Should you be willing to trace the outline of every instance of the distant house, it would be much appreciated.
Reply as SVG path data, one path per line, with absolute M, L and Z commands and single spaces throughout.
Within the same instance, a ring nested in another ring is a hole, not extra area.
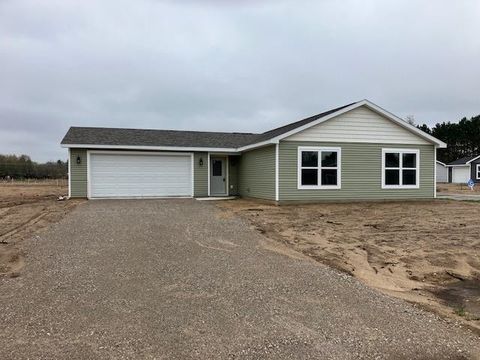
M 275 202 L 340 201 L 398 199 L 430 199 L 436 196 L 435 175 L 436 149 L 446 147 L 445 143 L 420 130 L 398 117 L 367 100 L 362 100 L 309 117 L 262 133 L 213 132 L 102 128 L 71 127 L 62 141 L 62 146 L 69 150 L 69 197 L 103 198 L 198 197 L 228 196 L 233 195 L 270 200 Z
M 480 182 L 480 155 L 476 155 L 474 156 L 464 157 L 457 160 L 451 162 L 447 164 L 448 170 L 448 182 L 453 183 L 466 183 L 471 179 L 476 183 Z
M 436 163 L 436 182 L 441 183 L 447 183 L 448 181 L 448 168 L 446 164 L 437 160 Z

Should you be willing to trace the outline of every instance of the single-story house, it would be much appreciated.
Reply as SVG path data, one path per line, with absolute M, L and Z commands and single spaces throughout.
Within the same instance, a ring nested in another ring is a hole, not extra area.
M 444 148 L 446 144 L 369 101 L 364 100 L 330 110 L 263 133 L 238 133 L 80 127 L 70 127 L 61 143 L 69 152 L 69 197 L 104 198 L 197 197 L 229 196 L 234 195 L 269 200 L 282 203 L 332 200 L 337 201 L 398 199 L 427 199 L 436 197 L 435 176 L 436 148 Z
M 436 182 L 439 183 L 447 183 L 448 181 L 448 168 L 446 164 L 442 162 L 437 160 L 436 163 Z
M 451 162 L 447 164 L 448 170 L 448 182 L 453 183 L 467 183 L 471 179 L 476 183 L 480 182 L 480 155 L 475 155 L 461 158 L 457 160 Z

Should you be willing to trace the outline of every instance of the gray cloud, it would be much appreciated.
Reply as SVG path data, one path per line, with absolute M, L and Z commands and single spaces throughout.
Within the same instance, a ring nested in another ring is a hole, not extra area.
M 0 153 L 27 153 L 39 161 L 66 157 L 66 152 L 58 146 L 69 125 L 109 126 L 234 131 L 262 131 L 351 101 L 367 98 L 402 117 L 413 114 L 418 122 L 452 121 L 479 113 L 480 43 L 475 23 L 480 11 L 479 2 L 417 1 L 250 1 L 101 1 L 44 1 L 9 0 L 0 2 Z

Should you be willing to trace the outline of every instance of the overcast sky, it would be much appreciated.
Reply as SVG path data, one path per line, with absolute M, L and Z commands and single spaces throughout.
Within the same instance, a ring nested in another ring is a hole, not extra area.
M 261 132 L 340 105 L 365 98 L 402 117 L 413 115 L 418 123 L 454 121 L 480 113 L 480 35 L 478 29 L 480 1 L 408 1 L 404 0 L 314 1 L 155 0 L 49 1 L 0 0 L 0 153 L 27 153 L 37 162 L 66 157 L 66 151 L 58 145 L 70 125 L 94 126 Z

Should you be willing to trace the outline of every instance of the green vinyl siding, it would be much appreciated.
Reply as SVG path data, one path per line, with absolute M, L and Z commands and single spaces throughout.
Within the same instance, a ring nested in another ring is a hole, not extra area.
M 208 154 L 201 152 L 195 152 L 194 155 L 194 197 L 204 197 L 208 196 Z M 204 165 L 200 166 L 200 158 L 203 162 Z
M 413 199 L 434 198 L 434 153 L 435 149 L 433 145 L 409 145 L 387 144 L 361 143 L 300 142 L 281 141 L 279 147 L 279 201 L 286 201 L 343 200 L 341 201 L 356 200 Z M 298 150 L 300 146 L 341 147 L 341 189 L 297 189 L 297 162 Z M 382 157 L 382 148 L 397 148 L 418 149 L 420 153 L 420 185 L 418 189 L 382 189 L 381 179 Z
M 70 193 L 71 197 L 87 197 L 87 154 L 86 149 L 70 149 L 70 178 L 71 176 L 70 183 L 71 188 Z M 80 164 L 77 164 L 77 157 L 80 157 Z
M 238 156 L 229 156 L 228 162 L 229 164 L 229 195 L 238 195 L 238 173 L 240 157 Z
M 243 153 L 239 162 L 239 174 L 238 178 L 239 182 L 239 195 L 246 197 L 251 197 L 271 200 L 275 200 L 275 146 L 267 146 Z

